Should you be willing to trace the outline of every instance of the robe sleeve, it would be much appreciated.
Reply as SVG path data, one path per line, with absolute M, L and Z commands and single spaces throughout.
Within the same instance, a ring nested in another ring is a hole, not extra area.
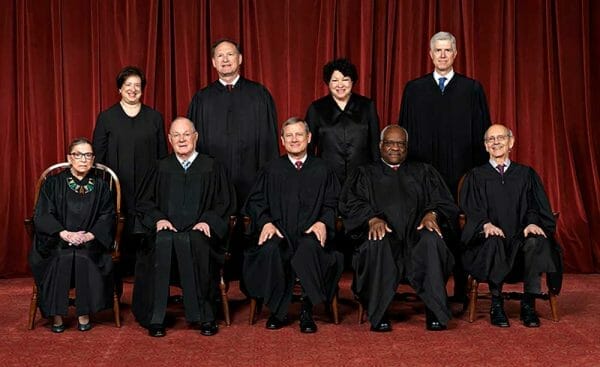
M 460 207 L 465 212 L 466 218 L 466 222 L 462 234 L 461 241 L 467 245 L 476 239 L 477 235 L 483 230 L 483 225 L 491 221 L 488 216 L 488 202 L 484 191 L 483 185 L 478 182 L 476 173 L 472 171 L 467 174 L 464 180 L 460 195 Z
M 428 193 L 428 201 L 421 218 L 429 211 L 434 211 L 440 214 L 450 223 L 454 223 L 456 222 L 459 210 L 454 201 L 447 186 L 438 171 L 430 165 L 425 165 L 425 177 L 424 186 Z
M 368 117 L 369 143 L 370 147 L 371 159 L 373 162 L 378 160 L 380 154 L 379 150 L 379 146 L 380 134 L 379 119 L 374 101 L 370 100 L 369 103 Z
M 265 224 L 274 221 L 269 210 L 269 204 L 267 196 L 268 185 L 268 173 L 266 169 L 261 169 L 255 182 L 249 194 L 243 209 L 242 210 L 242 214 L 251 218 L 251 232 L 256 233 L 260 232 Z
M 335 231 L 335 222 L 337 214 L 338 200 L 340 189 L 340 184 L 333 170 L 328 170 L 327 181 L 325 189 L 324 197 L 318 221 L 324 222 L 328 230 L 328 237 L 334 235 Z
M 161 159 L 167 156 L 168 152 L 168 150 L 165 135 L 164 121 L 162 115 L 159 114 L 158 125 L 158 129 L 156 138 L 157 144 L 157 152 L 156 159 Z
M 260 141 L 258 147 L 259 156 L 258 157 L 259 167 L 263 167 L 268 162 L 279 157 L 279 151 L 278 128 L 277 116 L 275 104 L 271 95 L 267 89 L 263 86 L 263 108 L 266 110 L 260 115 L 267 119 L 266 123 L 259 124 L 264 130 L 259 136 Z
M 108 144 L 108 135 L 105 124 L 104 113 L 101 112 L 98 116 L 97 119 L 93 134 L 93 145 L 95 157 L 95 162 L 105 164 L 107 158 L 106 156 Z
M 138 196 L 136 200 L 136 215 L 144 227 L 151 232 L 155 231 L 155 226 L 158 221 L 162 219 L 168 219 L 167 215 L 160 210 L 157 204 L 156 189 L 158 176 L 157 169 L 157 162 L 146 173 L 143 178 L 138 191 Z
M 308 153 L 312 155 L 317 155 L 317 149 L 319 141 L 319 132 L 320 122 L 319 124 L 320 119 L 318 111 L 313 102 L 307 110 L 305 119 L 311 133 L 311 141 L 308 146 Z
M 215 174 L 215 181 L 216 187 L 214 190 L 215 195 L 212 199 L 212 204 L 209 210 L 205 211 L 200 217 L 199 222 L 206 222 L 219 238 L 224 239 L 227 233 L 229 221 L 229 216 L 235 213 L 237 198 L 236 200 L 235 189 L 228 179 L 224 167 L 215 162 L 214 168 Z
M 57 178 L 53 176 L 48 178 L 41 187 L 34 213 L 34 223 L 36 232 L 48 236 L 57 236 L 64 229 L 64 225 L 61 222 L 59 210 L 56 204 L 55 200 L 58 188 L 58 183 Z
M 554 234 L 556 227 L 556 222 L 543 186 L 541 179 L 533 169 L 529 169 L 529 178 L 527 198 L 527 211 L 524 226 L 531 224 L 535 224 L 542 228 L 547 235 L 547 237 Z
M 344 221 L 344 226 L 347 233 L 363 229 L 371 218 L 380 216 L 383 214 L 375 210 L 371 204 L 372 200 L 371 195 L 371 183 L 363 167 L 355 170 L 353 174 L 348 178 L 342 190 L 339 202 L 339 209 Z
M 99 189 L 98 196 L 99 194 L 97 212 L 95 214 L 96 218 L 89 232 L 93 233 L 96 240 L 103 245 L 106 249 L 110 249 L 114 243 L 114 239 L 116 226 L 115 210 L 113 197 L 107 185 L 104 181 L 102 185 L 98 185 Z
M 489 157 L 488 153 L 485 151 L 485 147 L 483 143 L 483 139 L 485 132 L 490 127 L 491 121 L 486 96 L 482 85 L 477 81 L 473 81 L 474 85 L 473 87 L 472 110 L 471 137 L 471 144 L 473 161 L 475 166 L 481 165 L 487 161 Z

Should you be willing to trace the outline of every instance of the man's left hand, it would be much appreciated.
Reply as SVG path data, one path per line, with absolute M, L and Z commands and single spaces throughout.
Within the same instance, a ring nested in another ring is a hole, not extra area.
M 540 235 L 544 237 L 547 237 L 545 233 L 542 228 L 541 228 L 535 224 L 530 224 L 523 230 L 524 237 L 526 237 L 531 234 L 536 235 Z
M 316 221 L 307 231 L 306 229 L 305 234 L 314 233 L 320 243 L 320 244 L 323 248 L 325 245 L 327 234 L 326 227 L 324 223 L 319 221 Z
M 209 238 L 211 237 L 210 228 L 208 224 L 204 222 L 199 222 L 191 229 L 193 230 L 197 230 L 202 232 Z
M 443 236 L 439 227 L 437 223 L 437 216 L 434 212 L 430 211 L 424 216 L 416 230 L 420 230 L 424 228 L 425 228 L 430 231 L 434 231 L 442 238 L 444 237 Z

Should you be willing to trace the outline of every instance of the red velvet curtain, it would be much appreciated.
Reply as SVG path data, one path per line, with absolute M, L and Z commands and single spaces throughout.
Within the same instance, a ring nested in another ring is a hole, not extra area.
M 487 93 L 493 121 L 507 124 L 515 133 L 517 141 L 513 159 L 536 167 L 544 182 L 554 209 L 560 212 L 558 234 L 564 248 L 567 271 L 600 272 L 600 238 L 592 230 L 600 227 L 600 150 L 595 147 L 600 137 L 598 124 L 599 100 L 600 73 L 592 62 L 599 59 L 600 26 L 600 2 L 589 0 L 517 0 L 495 1 L 457 0 L 277 0 L 57 0 L 53 1 L 15 0 L 3 2 L 0 12 L 0 94 L 0 150 L 2 154 L 0 215 L 0 277 L 26 274 L 30 243 L 23 226 L 23 219 L 32 212 L 35 179 L 46 166 L 65 159 L 65 146 L 74 136 L 91 136 L 97 114 L 119 100 L 114 78 L 123 65 L 140 65 L 148 77 L 143 101 L 162 112 L 166 122 L 185 113 L 193 92 L 215 79 L 208 52 L 211 42 L 224 36 L 240 40 L 243 47 L 243 74 L 266 85 L 274 96 L 281 121 L 292 115 L 304 116 L 308 103 L 327 92 L 321 77 L 322 65 L 334 57 L 347 56 L 360 68 L 356 91 L 374 98 L 383 124 L 397 121 L 404 83 L 432 70 L 428 54 L 428 40 L 435 31 L 446 30 L 457 35 L 458 53 L 455 69 L 481 81 Z

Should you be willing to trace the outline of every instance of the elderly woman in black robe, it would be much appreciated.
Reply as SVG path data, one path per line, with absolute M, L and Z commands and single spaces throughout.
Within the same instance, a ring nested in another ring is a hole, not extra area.
M 109 307 L 112 303 L 112 263 L 110 248 L 114 240 L 115 224 L 115 212 L 113 199 L 107 182 L 90 174 L 94 159 L 94 153 L 90 141 L 84 138 L 77 138 L 69 145 L 67 157 L 71 168 L 53 176 L 49 176 L 41 187 L 34 214 L 35 235 L 29 261 L 38 291 L 38 304 L 43 316 L 53 318 L 52 331 L 58 334 L 66 329 L 62 318 L 68 314 L 70 288 L 74 287 L 76 291 L 75 304 L 79 331 L 87 331 L 91 329 L 89 315 Z

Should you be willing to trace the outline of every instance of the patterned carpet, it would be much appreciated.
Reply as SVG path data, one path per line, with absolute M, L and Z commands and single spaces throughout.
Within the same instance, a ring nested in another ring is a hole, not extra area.
M 506 307 L 511 323 L 508 329 L 491 328 L 488 317 L 489 301 L 480 300 L 476 321 L 469 324 L 457 305 L 448 331 L 433 333 L 425 330 L 423 308 L 420 302 L 394 302 L 391 313 L 394 330 L 390 333 L 378 334 L 370 332 L 368 323 L 357 325 L 357 305 L 351 300 L 350 275 L 346 273 L 341 284 L 340 301 L 341 325 L 334 325 L 321 306 L 314 312 L 319 329 L 317 334 L 307 335 L 299 333 L 297 318 L 300 304 L 294 304 L 290 312 L 294 324 L 277 331 L 265 330 L 264 324 L 268 315 L 265 309 L 255 325 L 248 325 L 248 303 L 233 282 L 230 293 L 233 323 L 230 328 L 220 324 L 220 332 L 212 337 L 201 336 L 198 331 L 189 328 L 184 320 L 181 306 L 170 307 L 173 324 L 165 338 L 152 338 L 135 322 L 129 308 L 131 284 L 126 284 L 122 315 L 123 327 L 115 328 L 110 310 L 93 317 L 94 328 L 88 333 L 77 332 L 75 317 L 68 318 L 69 327 L 62 335 L 49 332 L 46 320 L 37 319 L 35 330 L 29 331 L 26 327 L 32 280 L 27 278 L 0 280 L 0 324 L 3 335 L 0 339 L 0 366 L 157 366 L 162 365 L 191 366 L 312 366 L 327 365 L 360 366 L 600 366 L 600 324 L 596 318 L 600 311 L 600 275 L 567 275 L 559 302 L 560 322 L 552 323 L 548 303 L 540 301 L 536 305 L 543 325 L 537 329 L 524 328 L 518 320 L 519 301 L 508 301 Z

